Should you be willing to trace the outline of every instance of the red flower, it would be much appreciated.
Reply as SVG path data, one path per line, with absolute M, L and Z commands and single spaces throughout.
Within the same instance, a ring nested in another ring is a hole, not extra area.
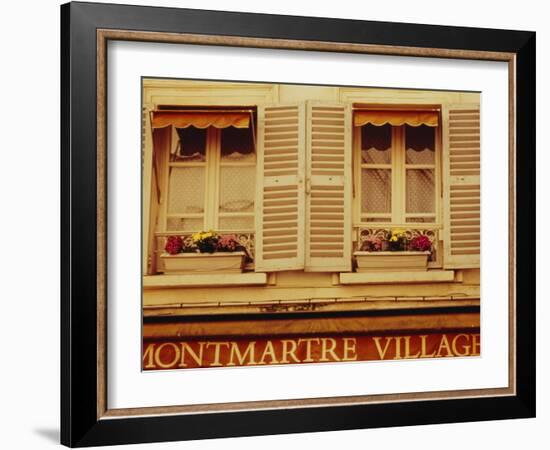
M 410 241 L 410 249 L 416 251 L 431 251 L 432 244 L 428 236 L 424 235 L 418 235 Z
M 183 247 L 183 241 L 181 237 L 177 236 L 169 236 L 167 239 L 165 247 L 165 251 L 170 254 L 173 255 L 181 252 L 181 251 Z

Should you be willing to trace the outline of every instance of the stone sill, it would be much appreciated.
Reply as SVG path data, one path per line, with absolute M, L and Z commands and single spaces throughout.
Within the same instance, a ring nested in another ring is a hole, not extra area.
M 179 275 L 152 275 L 143 277 L 143 289 L 152 288 L 192 287 L 233 286 L 267 285 L 267 273 L 251 273 L 218 273 Z
M 350 273 L 340 273 L 339 278 L 340 284 L 346 285 L 363 284 L 384 284 L 407 283 L 419 283 L 430 282 L 435 283 L 440 282 L 442 283 L 455 281 L 455 271 L 451 270 L 426 270 L 428 271 L 408 272 L 372 272 Z

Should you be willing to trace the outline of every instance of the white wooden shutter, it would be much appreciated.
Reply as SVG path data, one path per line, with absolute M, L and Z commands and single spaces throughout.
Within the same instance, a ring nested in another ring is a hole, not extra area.
M 444 197 L 444 268 L 478 268 L 480 264 L 480 115 L 479 104 L 452 104 L 442 107 L 443 125 L 442 133 L 443 139 L 443 157 L 444 171 L 443 175 Z
M 352 177 L 351 150 L 352 136 L 351 105 L 309 102 L 308 107 L 307 122 L 306 195 L 306 250 L 305 271 L 333 271 L 338 272 L 351 271 L 352 223 Z
M 304 230 L 305 210 L 304 201 L 305 129 L 305 104 L 299 104 L 282 104 L 258 108 L 258 150 L 256 212 L 255 263 L 255 271 L 275 271 L 304 269 Z

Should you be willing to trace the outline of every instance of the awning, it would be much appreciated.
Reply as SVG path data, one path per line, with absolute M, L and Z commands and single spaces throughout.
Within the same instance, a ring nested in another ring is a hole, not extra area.
M 438 118 L 439 116 L 437 111 L 412 111 L 378 110 L 356 110 L 354 114 L 354 126 L 362 126 L 367 124 L 371 124 L 377 126 L 388 124 L 395 126 L 407 125 L 414 126 L 426 125 L 432 127 L 438 126 Z
M 153 128 L 163 128 L 169 126 L 173 126 L 177 128 L 186 128 L 190 126 L 202 129 L 210 127 L 221 128 L 235 127 L 236 128 L 248 128 L 250 125 L 250 112 L 205 111 L 189 112 L 191 111 L 154 111 L 152 120 Z

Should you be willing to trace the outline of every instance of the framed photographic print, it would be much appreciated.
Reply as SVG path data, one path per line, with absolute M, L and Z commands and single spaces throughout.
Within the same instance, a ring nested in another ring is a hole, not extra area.
M 62 5 L 62 443 L 70 447 L 528 417 L 535 416 L 534 249 L 517 243 L 517 236 L 534 234 L 535 34 L 528 32 L 84 3 Z

